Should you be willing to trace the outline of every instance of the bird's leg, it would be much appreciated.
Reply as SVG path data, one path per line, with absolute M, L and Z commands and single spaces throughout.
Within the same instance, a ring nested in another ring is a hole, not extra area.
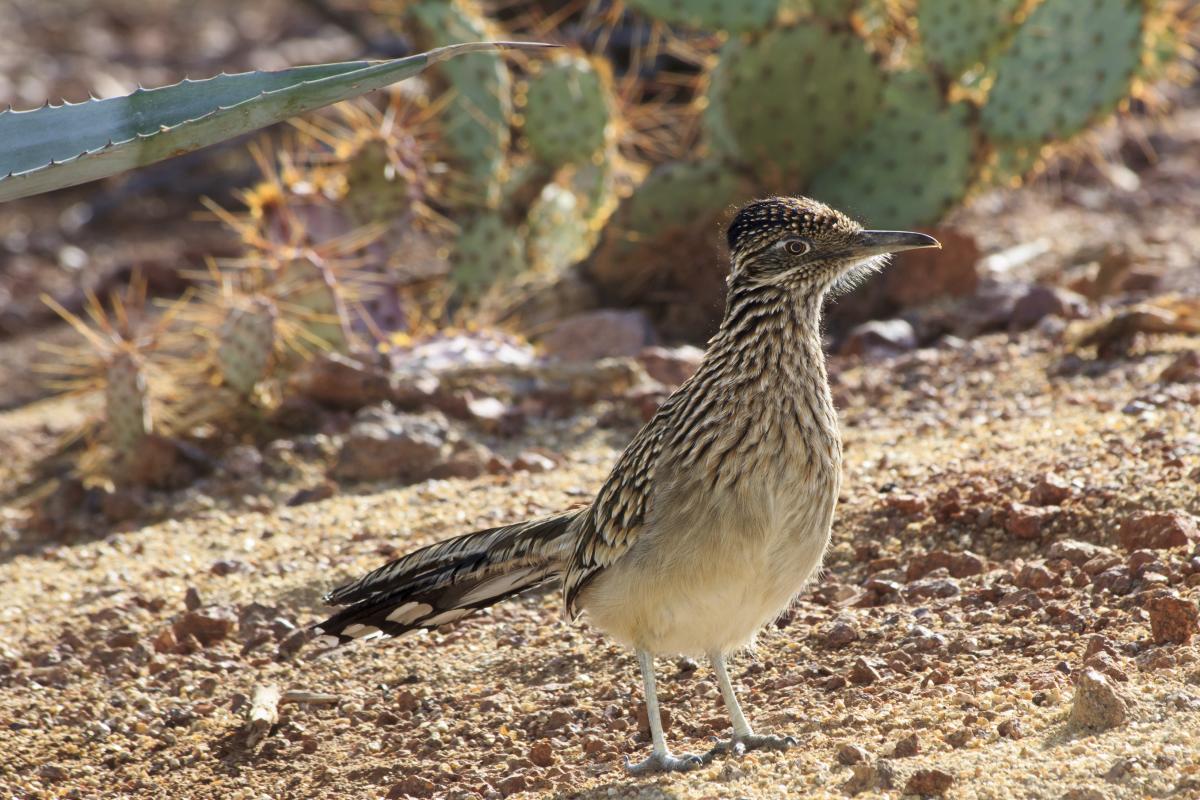
M 717 744 L 704 757 L 705 761 L 709 761 L 718 754 L 731 752 L 739 755 L 747 750 L 760 749 L 768 749 L 783 750 L 795 745 L 795 738 L 755 734 L 745 717 L 738 702 L 727 671 L 724 654 L 712 652 L 709 657 L 717 677 L 721 692 L 733 726 L 733 735 L 731 739 Z
M 650 652 L 638 649 L 637 654 L 644 685 L 648 720 L 652 739 L 652 753 L 648 758 L 635 764 L 626 759 L 626 770 L 633 775 L 645 775 L 668 771 L 687 771 L 700 766 L 703 762 L 700 756 L 688 754 L 678 756 L 672 755 L 665 744 L 656 692 L 653 657 Z

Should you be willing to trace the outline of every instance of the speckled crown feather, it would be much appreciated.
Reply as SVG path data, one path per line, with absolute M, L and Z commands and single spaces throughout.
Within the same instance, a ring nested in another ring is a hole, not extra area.
M 727 242 L 731 252 L 737 253 L 767 240 L 773 241 L 789 233 L 808 238 L 820 238 L 822 234 L 835 230 L 852 231 L 862 227 L 844 214 L 820 202 L 805 197 L 772 197 L 751 202 L 741 209 L 730 224 L 727 231 Z

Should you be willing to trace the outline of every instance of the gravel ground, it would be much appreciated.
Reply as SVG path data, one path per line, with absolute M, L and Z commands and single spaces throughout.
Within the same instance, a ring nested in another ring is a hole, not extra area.
M 17 797 L 276 797 L 605 796 L 692 797 L 876 794 L 890 796 L 924 785 L 954 797 L 1187 797 L 1200 791 L 1200 671 L 1195 644 L 1155 643 L 1150 620 L 1157 595 L 1184 597 L 1194 612 L 1200 578 L 1196 539 L 1165 550 L 1154 523 L 1194 534 L 1200 482 L 1199 385 L 1154 383 L 1163 368 L 1196 339 L 1161 337 L 1118 363 L 1079 362 L 1041 334 L 990 337 L 868 364 L 838 360 L 834 363 L 847 447 L 846 483 L 826 576 L 735 665 L 741 692 L 757 726 L 797 737 L 794 751 L 719 760 L 695 774 L 636 781 L 625 778 L 620 762 L 647 749 L 636 718 L 640 697 L 633 658 L 587 627 L 561 624 L 555 595 L 527 597 L 450 628 L 326 659 L 286 658 L 295 628 L 316 618 L 320 592 L 400 551 L 450 534 L 578 504 L 599 483 L 632 427 L 603 428 L 589 415 L 531 428 L 524 438 L 565 454 L 555 469 L 391 488 L 382 485 L 300 506 L 247 512 L 244 494 L 209 500 L 186 517 L 3 559 L 0 574 L 8 599 L 0 614 L 0 784 Z M 727 724 L 707 666 L 661 660 L 662 690 L 675 746 L 701 748 Z M 246 746 L 241 713 L 256 684 L 337 694 L 336 705 L 285 704 L 278 729 L 256 748 Z M 1085 661 L 1101 674 L 1101 692 L 1113 695 L 1086 728 L 1071 716 Z M 17 436 L 40 415 L 6 418 L 6 436 Z M 268 495 L 295 487 L 268 474 L 257 488 Z M 1147 523 L 1139 511 L 1176 513 L 1174 522 Z

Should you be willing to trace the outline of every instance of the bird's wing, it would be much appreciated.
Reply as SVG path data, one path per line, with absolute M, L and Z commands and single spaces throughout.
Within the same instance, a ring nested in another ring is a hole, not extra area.
M 568 617 L 573 619 L 578 613 L 575 604 L 579 593 L 596 573 L 616 561 L 632 547 L 642 530 L 651 506 L 655 472 L 670 429 L 669 422 L 678 393 L 668 400 L 639 432 L 623 452 L 589 509 L 577 522 L 576 547 L 566 566 L 563 577 L 564 606 Z

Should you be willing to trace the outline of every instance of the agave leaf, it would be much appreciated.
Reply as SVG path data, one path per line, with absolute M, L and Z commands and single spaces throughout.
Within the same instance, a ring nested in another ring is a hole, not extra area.
M 195 150 L 330 104 L 345 100 L 412 76 L 438 62 L 467 53 L 514 48 L 552 47 L 538 43 L 475 42 L 443 47 L 408 57 L 380 62 L 358 61 L 307 66 L 277 71 L 257 71 L 182 82 L 170 86 L 138 90 L 126 96 L 19 111 L 0 111 L 0 202 L 79 184 Z

